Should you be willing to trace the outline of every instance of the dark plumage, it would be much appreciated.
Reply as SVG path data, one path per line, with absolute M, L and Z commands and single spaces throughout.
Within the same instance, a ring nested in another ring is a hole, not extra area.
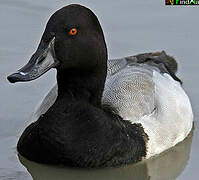
M 25 71 L 32 68 L 32 64 L 38 65 L 43 62 L 41 57 L 39 62 L 37 62 L 40 53 L 43 52 L 45 47 L 52 42 L 50 48 L 54 48 L 53 55 L 55 60 L 60 62 L 57 66 L 58 98 L 51 108 L 36 121 L 26 128 L 19 140 L 17 147 L 19 153 L 29 159 L 40 163 L 61 164 L 68 166 L 81 167 L 102 167 L 117 166 L 123 164 L 138 162 L 144 158 L 147 150 L 146 145 L 148 137 L 145 133 L 141 124 L 132 124 L 127 121 L 123 121 L 122 118 L 112 112 L 111 110 L 101 107 L 101 99 L 105 83 L 107 66 L 107 50 L 102 30 L 97 18 L 89 9 L 79 5 L 69 5 L 55 12 L 48 22 L 39 47 L 27 66 L 21 69 Z M 44 69 L 38 74 L 27 75 L 15 74 L 8 77 L 11 82 L 21 81 L 26 81 L 35 79 L 48 70 Z M 77 35 L 73 36 L 68 35 L 71 28 L 77 28 Z M 51 41 L 55 37 L 55 42 Z M 51 66 L 55 67 L 54 62 Z

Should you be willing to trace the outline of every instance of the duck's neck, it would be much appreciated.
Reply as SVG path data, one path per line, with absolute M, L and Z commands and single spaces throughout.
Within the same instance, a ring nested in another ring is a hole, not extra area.
M 91 104 L 98 107 L 101 107 L 101 99 L 104 88 L 105 81 L 106 77 L 106 66 L 105 68 L 87 69 L 74 69 L 62 70 L 58 69 L 57 72 L 58 93 L 58 98 L 63 99 L 61 98 L 66 98 L 68 102 L 69 101 L 86 101 Z

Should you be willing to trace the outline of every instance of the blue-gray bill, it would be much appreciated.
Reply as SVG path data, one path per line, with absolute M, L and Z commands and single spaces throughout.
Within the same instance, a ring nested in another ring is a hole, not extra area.
M 11 83 L 27 81 L 30 81 L 38 78 L 46 72 L 52 68 L 58 67 L 59 63 L 55 56 L 54 47 L 55 37 L 52 39 L 48 42 L 41 41 L 41 42 L 37 50 L 32 56 L 29 62 L 23 67 L 16 72 L 7 77 L 7 78 Z

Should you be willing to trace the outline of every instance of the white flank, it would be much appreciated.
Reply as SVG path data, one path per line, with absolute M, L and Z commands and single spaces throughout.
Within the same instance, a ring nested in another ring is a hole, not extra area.
M 149 137 L 149 140 L 147 144 L 147 154 L 146 159 L 151 157 L 164 151 L 174 146 L 178 143 L 185 139 L 185 138 L 190 132 L 192 128 L 193 120 L 193 115 L 191 105 L 188 97 L 184 91 L 179 83 L 171 78 L 171 76 L 167 74 L 162 75 L 158 72 L 154 71 L 153 74 L 153 80 L 155 84 L 155 98 L 157 102 L 157 108 L 153 114 L 143 117 L 139 120 L 137 122 L 142 124 L 144 130 Z

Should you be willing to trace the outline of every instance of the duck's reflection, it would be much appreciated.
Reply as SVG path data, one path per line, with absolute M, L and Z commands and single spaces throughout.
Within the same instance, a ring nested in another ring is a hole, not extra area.
M 179 176 L 184 169 L 186 165 L 189 158 L 190 149 L 192 141 L 192 136 L 193 132 L 191 132 L 189 136 L 182 142 L 173 148 L 161 155 L 150 160 L 140 163 L 133 165 L 129 165 L 124 167 L 108 169 L 90 169 L 90 170 L 63 168 L 39 164 L 29 161 L 23 157 L 19 156 L 21 163 L 26 167 L 28 171 L 32 176 L 34 180 L 93 180 L 150 180 L 170 180 L 174 179 Z

